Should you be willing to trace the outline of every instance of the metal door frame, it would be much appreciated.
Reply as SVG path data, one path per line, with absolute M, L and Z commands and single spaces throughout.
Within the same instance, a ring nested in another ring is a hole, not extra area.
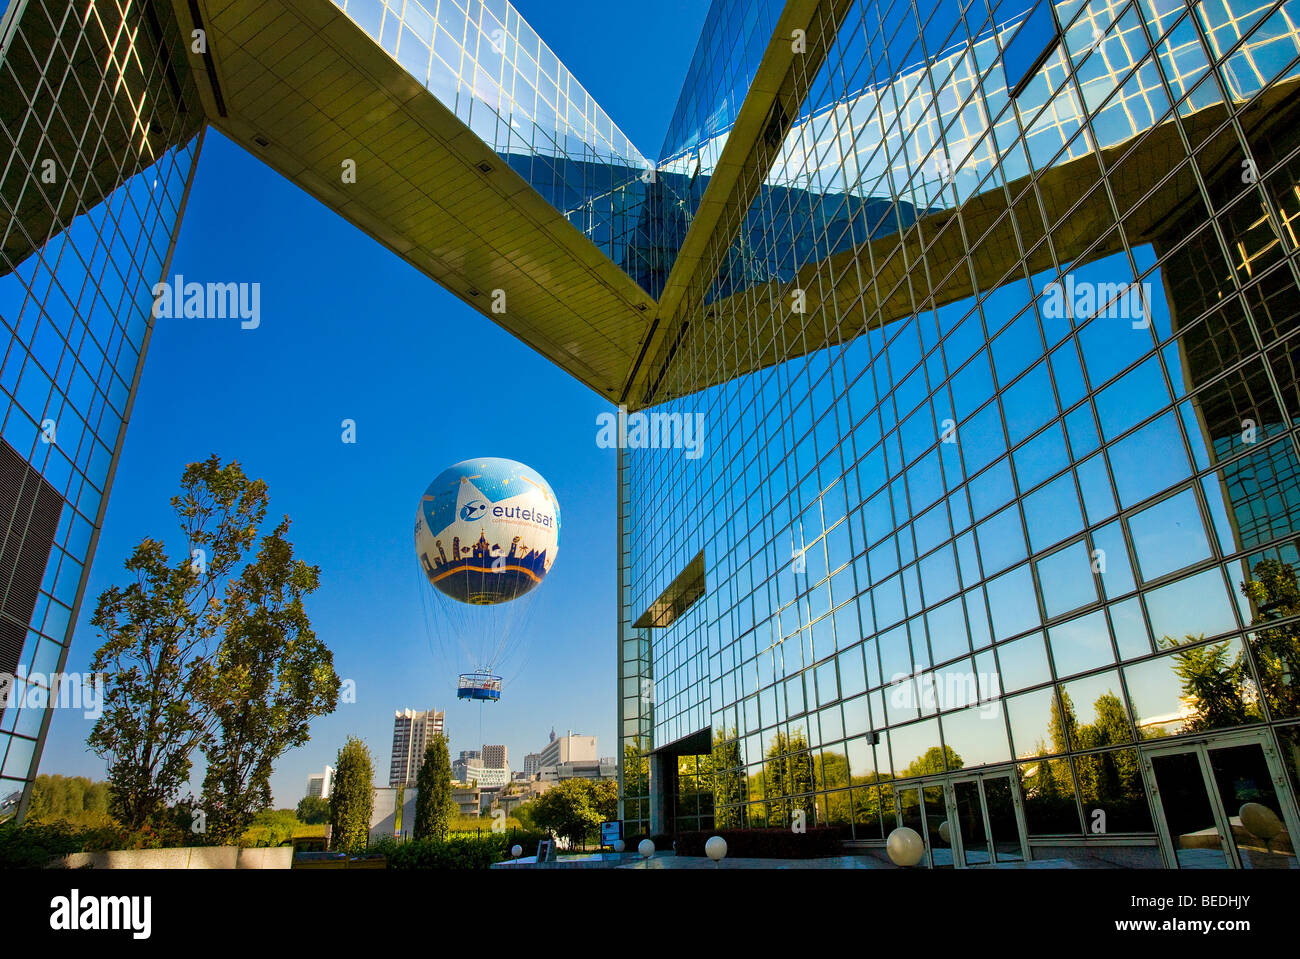
M 956 823 L 957 842 L 952 843 L 959 868 L 975 868 L 966 862 L 965 837 L 958 818 L 955 791 L 956 784 L 975 781 L 979 789 L 980 809 L 985 831 L 985 842 L 991 866 L 998 863 L 984 782 L 989 779 L 1004 778 L 1009 781 L 1016 829 L 1023 861 L 1032 861 L 1032 853 L 1028 841 L 1027 826 L 1016 767 L 1003 767 L 949 776 L 946 781 L 945 793 L 949 797 L 950 821 L 950 833 L 954 831 L 951 824 Z
M 1028 841 L 1027 826 L 1016 766 L 1003 766 L 935 777 L 908 780 L 905 784 L 894 784 L 896 825 L 902 826 L 902 808 L 897 795 L 905 790 L 915 790 L 918 795 L 924 831 L 922 838 L 925 844 L 927 868 L 934 868 L 928 821 L 925 815 L 925 787 L 941 786 L 951 837 L 949 845 L 953 852 L 954 868 L 974 868 L 966 862 L 965 837 L 958 820 L 955 787 L 958 782 L 976 782 L 979 790 L 980 807 L 991 865 L 999 863 L 992 842 L 992 832 L 983 780 L 1003 777 L 1009 781 L 1019 843 L 1024 863 L 1032 860 L 1032 851 Z
M 924 789 L 926 785 L 934 785 L 935 782 L 917 779 L 900 784 L 893 784 L 894 802 L 896 828 L 904 826 L 901 793 L 908 791 L 916 791 L 922 827 L 921 837 L 924 849 L 924 854 L 923 858 L 925 867 L 933 870 L 934 864 L 929 833 L 928 819 L 926 815 Z M 945 789 L 944 796 L 946 810 L 948 807 L 948 797 Z
M 1202 777 L 1202 782 L 1210 801 L 1228 869 L 1243 869 L 1231 826 L 1231 811 L 1224 808 L 1210 762 L 1209 752 L 1216 749 L 1255 745 L 1261 748 L 1279 802 L 1282 819 L 1289 833 L 1293 847 L 1300 836 L 1300 813 L 1297 809 L 1285 768 L 1269 730 L 1257 729 L 1166 741 L 1151 745 L 1139 744 L 1140 766 L 1151 803 L 1157 838 L 1167 868 L 1181 869 L 1151 761 L 1164 755 L 1195 754 Z

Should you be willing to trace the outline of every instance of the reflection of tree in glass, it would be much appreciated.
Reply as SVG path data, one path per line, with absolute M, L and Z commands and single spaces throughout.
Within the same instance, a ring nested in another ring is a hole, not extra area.
M 1074 805 L 1074 781 L 1067 758 L 1047 759 L 1049 755 L 1075 751 L 1095 750 L 1132 743 L 1132 732 L 1122 699 L 1110 689 L 1093 701 L 1094 721 L 1081 725 L 1069 694 L 1060 688 L 1058 698 L 1054 696 L 1048 728 L 1051 746 L 1041 740 L 1038 745 L 1039 764 L 1021 768 L 1021 788 L 1029 808 L 1029 817 L 1049 829 L 1072 832 L 1078 829 L 1077 811 Z M 1107 813 L 1106 830 L 1111 831 L 1147 828 L 1149 822 L 1137 755 L 1133 749 L 1115 749 L 1075 756 L 1078 791 L 1086 811 L 1099 808 Z
M 629 825 L 629 829 L 636 830 L 645 827 L 645 821 L 649 814 L 648 807 L 649 785 L 649 765 L 648 754 L 644 747 L 640 737 L 635 737 L 630 741 L 625 743 L 623 753 L 622 786 L 624 802 L 623 807 L 623 817 L 630 822 L 635 821 L 641 825 Z
M 1229 660 L 1232 642 L 1225 642 L 1186 649 L 1174 655 L 1174 671 L 1182 684 L 1182 700 L 1189 714 L 1178 732 L 1190 732 L 1242 725 L 1262 719 L 1257 704 L 1257 698 L 1242 651 Z M 1171 637 L 1163 637 L 1159 644 L 1163 649 L 1177 645 Z M 1204 637 L 1186 636 L 1185 642 L 1192 643 Z M 1159 730 L 1152 730 L 1156 736 L 1161 734 Z
M 1266 625 L 1281 619 L 1300 615 L 1300 591 L 1295 572 L 1287 565 L 1275 559 L 1265 559 L 1254 565 L 1254 579 L 1241 584 L 1242 593 L 1251 601 L 1255 614 L 1251 625 L 1257 627 L 1252 644 L 1259 681 L 1270 708 L 1278 716 L 1294 716 L 1300 714 L 1300 626 L 1295 623 L 1279 626 Z
M 682 755 L 677 757 L 677 790 L 675 795 L 677 828 L 690 830 L 713 827 L 713 758 L 711 753 L 699 755 Z M 700 822 L 692 823 L 688 821 L 697 817 Z
M 792 824 L 795 811 L 802 810 L 805 815 L 805 825 L 812 826 L 815 820 L 815 801 L 810 794 L 814 787 L 814 765 L 804 733 L 798 730 L 791 735 L 778 731 L 765 757 L 764 774 L 768 811 L 768 823 L 772 826 Z
M 1263 559 L 1254 566 L 1254 578 L 1241 583 L 1241 592 L 1250 600 L 1254 613 L 1251 624 L 1256 630 L 1250 640 L 1260 687 L 1256 686 L 1244 649 L 1239 647 L 1234 657 L 1232 640 L 1177 652 L 1174 669 L 1182 685 L 1183 701 L 1190 714 L 1180 731 L 1192 732 L 1264 721 L 1261 699 L 1265 699 L 1276 716 L 1293 716 L 1300 713 L 1300 631 L 1298 624 L 1269 625 L 1300 614 L 1300 590 L 1294 570 L 1277 559 Z M 1167 635 L 1157 643 L 1163 649 L 1200 641 L 1204 637 L 1187 635 L 1182 644 Z
M 853 816 L 849 792 L 841 787 L 849 786 L 850 776 L 848 758 L 846 754 L 826 751 L 817 757 L 814 764 L 817 788 L 827 790 L 826 800 L 828 821 L 833 825 L 841 825 L 851 823 Z
M 733 828 L 743 825 L 743 804 L 747 798 L 747 788 L 737 731 L 734 727 L 729 730 L 718 730 L 714 736 L 712 760 L 714 788 L 714 800 L 718 828 Z
M 950 746 L 936 746 L 930 748 L 921 756 L 904 769 L 900 778 L 908 778 L 940 774 L 952 770 L 963 769 L 964 761 Z

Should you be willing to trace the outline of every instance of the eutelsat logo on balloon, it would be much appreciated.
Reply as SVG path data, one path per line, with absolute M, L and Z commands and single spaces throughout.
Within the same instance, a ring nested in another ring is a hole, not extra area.
M 460 463 L 442 472 L 427 489 L 418 509 L 416 529 L 416 551 L 426 576 L 439 591 L 453 599 L 476 605 L 493 605 L 517 598 L 539 585 L 551 567 L 558 548 L 559 506 L 547 481 L 533 469 L 511 460 L 491 458 Z

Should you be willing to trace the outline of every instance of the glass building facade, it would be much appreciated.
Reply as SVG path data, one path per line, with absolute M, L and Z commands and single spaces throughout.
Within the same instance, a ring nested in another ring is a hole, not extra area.
M 1082 856 L 1123 864 L 1294 868 L 1300 827 L 1300 549 L 1300 393 L 1291 352 L 1300 341 L 1300 0 L 715 0 L 657 160 L 639 152 L 506 0 L 322 0 L 307 19 L 359 28 L 598 249 L 656 301 L 620 399 L 659 424 L 701 423 L 703 448 L 628 448 L 618 451 L 620 801 L 628 835 L 728 828 L 834 827 L 861 844 L 878 845 L 900 824 L 921 833 L 930 866 Z M 21 677 L 0 719 L 0 804 L 32 780 L 50 709 L 27 689 L 62 667 L 151 329 L 152 285 L 165 276 L 206 123 L 192 67 L 225 120 L 216 67 L 198 67 L 170 4 L 13 0 L 0 21 L 0 123 L 9 149 L 0 176 L 0 313 L 10 336 L 0 367 L 0 512 L 8 524 L 0 556 L 0 671 Z
M 508 0 L 334 0 L 337 6 L 430 91 L 472 131 L 608 257 L 634 276 L 647 272 L 635 260 L 644 245 L 633 242 L 656 165 L 641 154 Z
M 12 684 L 0 710 L 0 819 L 9 817 L 32 778 L 51 716 L 51 678 L 64 669 L 75 618 L 152 327 L 153 286 L 165 275 L 198 153 L 203 120 L 174 22 L 163 5 L 11 0 L 0 24 L 0 141 L 6 161 L 0 172 L 0 311 L 4 345 L 0 368 L 0 515 L 6 527 L 0 558 L 0 671 Z
M 824 58 L 796 58 L 791 73 L 800 102 L 775 148 L 756 143 L 749 204 L 716 227 L 724 242 L 693 275 L 675 335 L 648 364 L 657 374 L 638 401 L 655 414 L 702 415 L 707 439 L 699 460 L 669 448 L 620 452 L 620 710 L 623 812 L 629 832 L 833 825 L 860 842 L 879 845 L 900 824 L 918 830 L 931 866 L 1084 856 L 1125 864 L 1294 868 L 1300 762 L 1300 628 L 1295 343 L 1300 328 L 1296 220 L 1300 212 L 1300 5 L 1246 0 L 1029 3 L 855 0 L 825 20 Z M 756 2 L 713 4 L 712 30 L 737 37 L 773 12 Z M 726 87 L 711 59 L 694 65 L 678 120 Z

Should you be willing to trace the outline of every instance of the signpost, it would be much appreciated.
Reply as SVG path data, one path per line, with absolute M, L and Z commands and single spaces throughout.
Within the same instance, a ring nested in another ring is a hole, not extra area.
M 613 846 L 615 842 L 623 838 L 623 822 L 620 820 L 603 822 L 600 828 L 600 843 L 602 847 L 607 846 Z

